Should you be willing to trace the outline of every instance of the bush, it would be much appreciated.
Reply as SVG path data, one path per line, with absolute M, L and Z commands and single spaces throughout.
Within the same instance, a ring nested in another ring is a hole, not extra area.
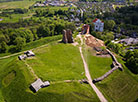
M 131 71 L 136 74 L 138 74 L 138 50 L 133 50 L 135 51 L 128 51 L 125 56 L 126 62 L 126 64 Z

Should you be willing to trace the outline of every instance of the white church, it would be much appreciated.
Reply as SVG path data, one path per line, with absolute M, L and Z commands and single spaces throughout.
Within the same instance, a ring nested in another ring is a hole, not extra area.
M 104 22 L 99 19 L 98 20 L 97 18 L 93 20 L 94 26 L 94 31 L 98 31 L 103 32 L 104 26 Z

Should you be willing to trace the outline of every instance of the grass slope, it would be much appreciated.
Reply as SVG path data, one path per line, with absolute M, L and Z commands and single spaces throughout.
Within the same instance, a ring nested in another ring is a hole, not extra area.
M 89 85 L 85 84 L 81 84 L 77 82 L 69 83 L 64 83 L 52 84 L 48 87 L 41 89 L 36 93 L 31 92 L 29 88 L 29 87 L 32 82 L 34 82 L 34 76 L 32 75 L 27 67 L 23 61 L 19 61 L 16 56 L 14 57 L 9 58 L 1 60 L 0 61 L 0 81 L 0 93 L 0 102 L 6 101 L 7 102 L 72 102 L 97 102 L 99 101 L 96 95 Z M 34 51 L 36 54 L 36 58 L 26 60 L 26 62 L 32 66 L 36 74 L 40 77 L 45 80 L 56 80 L 75 79 L 79 79 L 84 77 L 84 76 L 80 74 L 83 72 L 82 61 L 80 58 L 79 52 L 78 48 L 68 44 L 67 45 L 63 44 L 59 44 L 55 45 L 49 45 L 48 47 L 37 49 Z M 9 76 L 15 77 L 10 79 L 9 81 Z M 14 71 L 14 76 L 13 74 Z
M 80 74 L 84 72 L 84 70 L 82 60 L 79 52 L 78 47 L 74 47 L 73 45 L 67 44 L 58 44 L 50 46 L 44 48 L 38 49 L 34 51 L 36 55 L 36 58 L 34 59 L 28 59 L 27 62 L 30 66 L 31 65 L 34 70 L 38 76 L 46 80 L 57 80 L 80 79 L 85 78 L 85 75 L 83 74 L 84 75 Z
M 138 97 L 138 79 L 137 81 L 138 76 L 134 75 L 124 66 L 124 70 L 123 72 L 122 72 L 118 70 L 114 71 L 109 77 L 98 83 L 96 83 L 96 85 L 108 100 L 108 101 L 113 102 L 135 102 Z M 112 62 L 111 58 L 105 58 L 93 56 L 90 51 L 89 52 L 88 50 L 84 52 L 86 53 L 85 57 L 87 60 L 91 73 L 91 74 L 93 78 L 97 78 L 104 74 L 105 73 L 109 70 L 111 69 L 110 66 Z M 124 62 L 119 59 L 120 62 L 124 65 Z

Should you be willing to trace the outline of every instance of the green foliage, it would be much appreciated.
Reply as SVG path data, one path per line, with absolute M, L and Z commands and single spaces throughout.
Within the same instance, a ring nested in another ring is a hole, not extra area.
M 17 37 L 14 41 L 14 42 L 16 45 L 16 51 L 21 51 L 23 47 L 24 46 L 26 41 L 25 38 Z
M 5 36 L 1 33 L 0 36 L 0 43 L 4 42 L 2 41 L 7 42 L 7 40 Z
M 28 12 L 28 9 L 26 9 L 16 8 L 15 10 L 14 8 L 14 13 L 19 13 L 23 14 Z
M 115 39 L 114 38 L 113 32 L 106 32 L 108 31 L 102 32 L 98 32 L 92 31 L 91 34 L 97 38 L 105 41 L 110 39 L 111 40 Z
M 116 32 L 119 33 L 120 33 L 121 30 L 120 27 L 117 27 L 117 28 Z
M 126 64 L 133 73 L 138 74 L 138 50 L 133 50 L 135 51 L 128 51 L 125 56 L 126 62 Z
M 76 25 L 75 27 L 74 23 L 71 23 L 67 21 L 62 20 L 58 18 L 57 20 L 54 20 L 54 18 L 46 18 L 48 19 L 42 18 L 37 19 L 33 18 L 29 18 L 31 19 L 22 20 L 21 19 L 19 23 L 15 23 L 20 27 L 17 28 L 12 26 L 16 26 L 14 25 L 10 25 L 14 28 L 8 28 L 9 25 L 6 25 L 4 26 L 8 29 L 3 28 L 5 27 L 2 28 L 1 27 L 0 38 L 1 39 L 0 42 L 2 41 L 6 42 L 6 43 L 8 46 L 12 46 L 12 47 L 10 47 L 8 51 L 13 53 L 14 52 L 16 51 L 12 49 L 16 49 L 17 50 L 20 51 L 22 47 L 17 46 L 19 47 L 17 49 L 16 48 L 16 46 L 13 46 L 11 45 L 16 45 L 15 40 L 18 37 L 24 38 L 26 42 L 27 43 L 37 40 L 43 37 L 54 36 L 54 35 L 58 35 L 62 34 L 63 29 L 71 29 L 73 33 L 74 29 L 75 31 Z M 27 29 L 23 27 L 24 26 L 28 27 L 27 28 Z M 31 26 L 29 29 L 28 26 Z M 37 25 L 37 26 L 34 25 L 38 24 Z M 1 24 L 0 26 L 2 26 Z
M 119 14 L 120 13 L 124 15 L 121 17 L 123 21 L 127 24 L 138 25 L 138 20 L 137 22 L 138 14 L 138 6 L 132 6 L 128 7 L 123 7 L 118 10 Z
M 46 37 L 50 35 L 50 31 L 48 27 L 45 25 L 41 25 L 37 30 L 38 37 Z
M 53 16 L 57 16 L 58 15 L 58 16 L 69 16 L 69 14 L 71 14 L 72 12 L 68 11 L 68 8 L 67 9 L 66 8 L 64 9 L 64 7 L 61 8 L 61 7 L 60 7 L 56 9 L 56 7 L 53 8 L 51 7 L 49 7 L 45 9 L 38 9 L 35 11 L 36 15 L 35 16 L 37 16 L 37 17 L 42 17 L 42 16 L 45 16 L 45 17 L 53 17 Z M 55 9 L 54 9 L 55 8 Z M 74 12 L 73 13 L 74 13 Z
M 108 30 L 112 31 L 115 25 L 116 24 L 114 20 L 106 20 L 104 23 L 104 27 L 107 31 Z
M 65 27 L 66 29 L 70 29 L 72 32 L 76 30 L 76 27 L 74 23 L 68 22 L 70 23 L 65 23 Z
M 0 42 L 0 52 L 4 53 L 5 52 L 6 52 L 8 46 L 7 45 L 3 40 L 1 44 Z
M 112 51 L 118 54 L 123 55 L 124 55 L 123 49 L 124 50 L 123 46 L 120 44 L 116 44 L 111 42 L 107 44 L 107 48 L 111 49 Z

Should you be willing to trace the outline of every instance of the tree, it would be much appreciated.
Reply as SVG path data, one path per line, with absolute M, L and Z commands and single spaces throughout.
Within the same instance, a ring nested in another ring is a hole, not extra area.
M 105 29 L 107 30 L 111 30 L 112 31 L 115 25 L 116 24 L 114 20 L 106 20 L 104 26 Z
M 5 36 L 1 33 L 0 34 L 0 44 L 2 41 L 7 42 L 7 40 Z
M 17 37 L 14 42 L 16 45 L 16 51 L 21 51 L 23 47 L 26 43 L 25 44 L 26 40 L 26 39 L 21 37 Z
M 118 26 L 116 32 L 119 33 L 121 32 L 120 26 L 119 28 Z
M 46 37 L 50 35 L 50 30 L 49 29 L 46 25 L 42 25 L 37 29 L 37 33 L 39 38 L 44 37 Z
M 25 32 L 24 32 L 26 35 L 25 40 L 26 38 L 26 42 L 30 42 L 34 40 L 34 38 L 32 32 L 29 30 L 25 30 Z
M 0 45 L 0 52 L 4 53 L 5 52 L 6 52 L 8 46 L 7 45 L 3 40 L 2 43 Z
M 28 9 L 25 9 L 18 8 L 14 9 L 14 11 L 15 13 L 19 13 L 23 14 L 28 12 Z
M 76 28 L 75 24 L 73 23 L 66 23 L 65 25 L 65 29 L 69 29 L 73 32 Z
M 57 23 L 55 27 L 55 35 L 63 34 L 62 33 L 63 29 L 65 29 L 65 26 L 63 24 L 59 23 Z
M 104 34 L 102 39 L 105 41 L 109 39 L 111 40 L 115 39 L 114 38 L 113 32 L 105 32 L 105 34 Z
M 136 74 L 138 74 L 138 50 L 133 50 L 135 51 L 128 51 L 125 56 L 126 60 L 126 64 L 131 71 Z

